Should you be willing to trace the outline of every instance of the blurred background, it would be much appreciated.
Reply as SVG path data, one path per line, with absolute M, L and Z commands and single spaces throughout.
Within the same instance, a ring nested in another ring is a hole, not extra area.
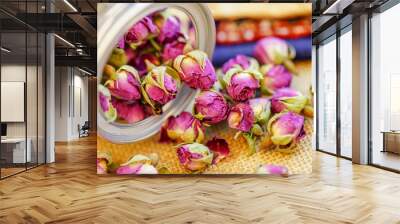
M 216 46 L 213 58 L 213 62 L 215 66 L 220 66 L 229 59 L 238 54 L 243 54 L 251 56 L 255 45 L 258 40 L 270 36 L 275 36 L 284 39 L 296 48 L 296 60 L 311 60 L 311 48 L 312 36 L 311 17 L 312 9 L 311 4 L 276 3 L 272 4 L 242 3 L 238 4 L 210 3 L 208 5 L 212 12 L 216 23 Z

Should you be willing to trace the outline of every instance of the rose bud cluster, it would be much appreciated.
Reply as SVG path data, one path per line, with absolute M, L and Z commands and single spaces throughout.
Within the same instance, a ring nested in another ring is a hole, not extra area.
M 208 58 L 207 54 L 203 52 L 198 50 L 194 50 L 184 55 L 180 55 L 174 59 L 174 68 L 178 71 L 181 78 L 184 83 L 190 87 L 196 89 L 207 90 L 211 88 L 214 84 L 216 80 L 216 75 L 215 70 L 211 62 Z
M 202 142 L 204 138 L 204 129 L 200 121 L 195 118 L 188 112 L 183 112 L 176 117 L 170 116 L 164 124 L 161 129 L 161 136 L 160 141 L 166 141 L 171 140 L 176 142 L 185 143 Z
M 136 49 L 139 46 L 144 43 L 151 38 L 156 36 L 159 32 L 159 28 L 155 25 L 150 17 L 145 17 L 137 23 L 129 30 L 125 36 L 125 41 L 132 49 Z
M 290 88 L 283 88 L 278 90 L 277 90 L 271 98 L 271 102 L 272 110 L 275 113 L 279 113 L 283 111 L 290 111 L 298 113 L 300 113 L 304 108 L 307 103 L 307 97 L 303 96 L 300 92 Z
M 264 77 L 261 83 L 261 91 L 265 94 L 272 94 L 278 89 L 290 87 L 292 79 L 292 74 L 282 65 L 276 65 L 268 64 L 261 67 L 260 70 Z
M 201 171 L 205 169 L 210 165 L 212 164 L 213 160 L 213 154 L 207 146 L 197 143 L 193 143 L 189 144 L 181 145 L 177 150 L 177 154 L 179 161 L 181 164 L 183 166 L 187 169 L 191 171 Z
M 295 67 L 292 61 L 296 56 L 296 52 L 293 46 L 292 46 L 282 39 L 275 37 L 267 37 L 257 42 L 253 53 L 255 57 L 262 64 L 271 64 L 276 65 L 283 64 L 289 71 L 294 72 L 296 71 Z
M 237 55 L 233 58 L 230 59 L 222 65 L 222 71 L 225 75 L 229 69 L 239 66 L 238 67 L 244 70 L 257 70 L 259 69 L 259 65 L 256 59 L 244 55 L 238 54 L 240 55 Z
M 109 57 L 106 65 L 104 66 L 102 80 L 101 78 L 98 92 L 99 102 L 101 107 L 100 111 L 108 122 L 112 122 L 133 124 L 154 115 L 162 113 L 162 107 L 174 99 L 180 90 L 181 84 L 180 74 L 172 66 L 175 59 L 179 56 L 183 56 L 193 49 L 187 34 L 183 32 L 182 25 L 178 17 L 171 15 L 162 10 L 145 17 L 128 29 L 128 30 L 119 40 Z M 210 61 L 207 61 L 207 70 L 214 70 Z M 203 52 L 197 51 L 197 55 L 207 55 Z
M 134 124 L 152 116 L 163 113 L 163 107 L 167 104 L 172 106 L 183 85 L 198 90 L 191 112 L 182 112 L 176 116 L 170 116 L 163 124 L 160 131 L 160 142 L 167 144 L 181 144 L 176 147 L 177 159 L 183 168 L 190 172 L 204 172 L 210 167 L 218 166 L 220 162 L 227 162 L 234 150 L 231 151 L 226 140 L 213 136 L 214 128 L 228 127 L 237 131 L 235 138 L 241 136 L 246 140 L 251 155 L 263 148 L 279 150 L 283 152 L 292 152 L 305 134 L 304 130 L 305 116 L 313 116 L 312 97 L 307 97 L 294 88 L 297 80 L 292 77 L 297 73 L 293 61 L 296 53 L 293 47 L 281 38 L 267 37 L 257 42 L 252 56 L 239 54 L 225 62 L 218 71 L 218 77 L 209 55 L 194 46 L 195 31 L 194 27 L 181 27 L 187 25 L 177 17 L 163 11 L 158 11 L 142 19 L 131 27 L 116 44 L 103 70 L 103 75 L 98 87 L 99 109 L 106 121 L 130 124 Z M 166 173 L 162 168 L 156 169 L 158 156 L 137 154 L 117 168 L 115 172 L 119 174 L 149 174 Z M 288 167 L 272 164 L 265 164 L 254 168 L 256 173 L 287 176 L 289 172 Z M 110 172 L 111 157 L 107 155 L 99 155 L 97 161 L 98 174 Z
M 276 114 L 269 120 L 268 125 L 268 133 L 270 134 L 270 138 L 273 144 L 284 151 L 290 151 L 301 138 L 305 135 L 304 128 L 304 117 L 298 114 L 291 112 L 285 112 Z
M 223 77 L 223 81 L 226 91 L 231 98 L 235 101 L 240 102 L 247 101 L 247 100 L 255 97 L 257 91 L 260 87 L 260 80 L 262 80 L 262 76 L 260 72 L 256 70 L 244 70 L 238 67 L 235 67 L 228 70 L 227 72 Z
M 147 156 L 139 154 L 132 157 L 126 162 L 122 164 L 116 169 L 116 173 L 119 174 L 158 174 L 158 170 L 154 167 L 157 165 L 158 161 L 158 155 L 154 154 Z
M 195 98 L 194 112 L 194 116 L 206 124 L 212 125 L 223 121 L 228 117 L 229 107 L 228 103 L 222 94 L 216 91 L 212 90 L 207 90 L 202 92 Z
M 175 70 L 168 66 L 159 66 L 153 68 L 144 78 L 142 82 L 142 92 L 145 102 L 153 108 L 156 115 L 162 112 L 161 109 L 163 105 L 164 105 L 176 97 L 177 92 L 180 85 L 180 80 L 178 75 Z

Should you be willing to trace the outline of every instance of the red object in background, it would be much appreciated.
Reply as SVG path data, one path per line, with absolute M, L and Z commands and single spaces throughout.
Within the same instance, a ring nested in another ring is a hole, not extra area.
M 303 19 L 291 20 L 277 20 L 273 21 L 264 19 L 262 20 L 254 20 L 250 19 L 238 20 L 232 20 L 219 21 L 217 24 L 217 44 L 237 44 L 249 42 L 253 42 L 262 38 L 269 36 L 275 36 L 286 39 L 292 39 L 296 38 L 305 37 L 311 35 L 311 21 L 307 18 L 301 18 Z
M 303 20 L 287 21 L 274 21 L 272 25 L 273 30 L 275 36 L 287 39 L 298 38 L 307 36 L 311 34 L 311 21 L 307 19 L 301 19 Z

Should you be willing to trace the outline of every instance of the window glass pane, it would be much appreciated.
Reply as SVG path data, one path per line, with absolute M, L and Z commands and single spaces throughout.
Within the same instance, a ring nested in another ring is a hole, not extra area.
M 371 114 L 372 128 L 371 132 L 372 136 L 372 163 L 398 170 L 400 170 L 400 107 L 399 103 L 400 89 L 400 70 L 398 54 L 400 51 L 399 38 L 400 40 L 400 33 L 393 27 L 398 27 L 398 21 L 400 21 L 400 3 L 392 8 L 380 14 L 374 15 L 371 20 L 372 32 L 372 52 L 371 56 L 372 62 L 372 69 L 371 86 L 372 90 L 371 105 L 372 110 Z
M 318 53 L 318 122 L 318 148 L 321 150 L 333 153 L 336 153 L 336 41 L 335 39 L 325 44 L 319 46 Z
M 30 144 L 26 142 L 26 132 L 25 105 L 26 77 L 26 35 L 25 31 L 19 32 L 2 32 L 1 37 L 1 47 L 8 50 L 1 50 L 1 121 L 3 128 L 1 143 L 1 154 L 2 178 L 25 170 L 26 162 L 30 162 L 31 157 Z
M 340 104 L 340 109 L 341 131 L 341 145 L 340 149 L 343 156 L 351 158 L 352 156 L 352 34 L 351 30 L 341 35 L 340 40 Z
M 29 162 L 27 164 L 28 168 L 33 167 L 37 165 L 37 156 L 38 158 L 37 149 L 37 143 L 38 121 L 37 117 L 38 113 L 37 108 L 38 101 L 37 88 L 38 79 L 37 75 L 38 71 L 37 65 L 38 59 L 37 44 L 37 33 L 29 31 L 27 34 L 27 50 L 28 48 L 27 74 L 26 86 L 27 96 L 26 100 L 27 108 L 26 106 L 27 114 L 27 141 L 29 145 L 28 149 L 30 148 L 31 153 L 29 154 L 30 158 Z

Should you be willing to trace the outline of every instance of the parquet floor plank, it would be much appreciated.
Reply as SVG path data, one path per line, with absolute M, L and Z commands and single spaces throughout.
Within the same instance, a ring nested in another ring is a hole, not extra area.
M 152 176 L 140 177 L 118 176 L 99 176 L 95 174 L 96 138 L 91 137 L 66 144 L 57 144 L 56 153 L 56 163 L 36 168 L 10 178 L 0 181 L 0 223 L 141 223 L 170 223 L 174 224 L 185 223 L 333 223 L 400 223 L 400 175 L 368 166 L 355 165 L 348 161 L 317 152 L 314 156 L 313 174 L 307 175 L 298 175 L 287 178 L 251 175 L 215 176 Z

